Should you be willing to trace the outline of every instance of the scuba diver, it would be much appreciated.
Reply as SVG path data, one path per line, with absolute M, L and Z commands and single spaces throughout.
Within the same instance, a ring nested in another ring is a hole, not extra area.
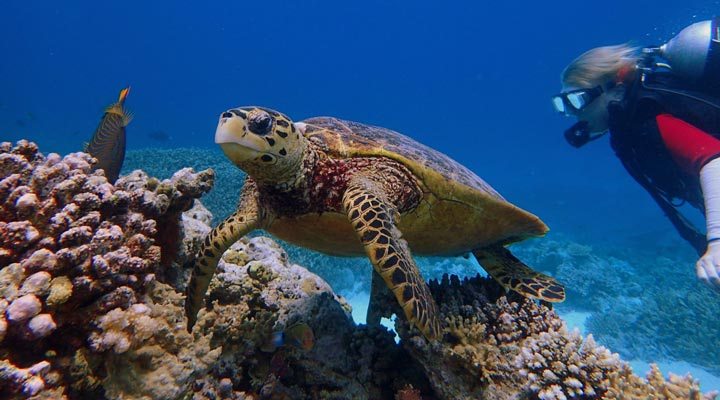
M 625 44 L 595 48 L 584 53 L 570 63 L 562 73 L 562 93 L 551 97 L 555 110 L 578 119 L 565 133 L 565 139 L 577 149 L 609 132 L 611 146 L 625 168 L 636 181 L 646 189 L 673 224 L 681 236 L 694 247 L 700 257 L 696 264 L 696 273 L 699 279 L 720 291 L 720 17 L 688 26 L 666 44 L 656 47 L 640 48 Z M 685 202 L 704 213 L 707 233 L 702 234 L 678 209 Z

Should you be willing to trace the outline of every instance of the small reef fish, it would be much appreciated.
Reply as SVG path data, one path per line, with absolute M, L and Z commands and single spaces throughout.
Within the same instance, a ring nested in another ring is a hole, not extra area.
M 131 114 L 124 108 L 124 103 L 130 90 L 130 86 L 121 90 L 118 101 L 106 108 L 103 116 L 89 143 L 85 147 L 84 151 L 88 153 L 98 160 L 95 169 L 103 169 L 107 178 L 110 183 L 114 183 L 117 179 L 121 170 L 125 155 L 126 141 L 126 132 L 125 128 L 130 122 L 132 118 Z
M 314 334 L 311 328 L 305 323 L 301 322 L 292 325 L 283 331 L 273 332 L 271 337 L 265 345 L 261 349 L 262 351 L 271 352 L 282 346 L 292 346 L 308 352 L 310 350 L 314 347 Z
M 165 131 L 160 130 L 156 130 L 146 134 L 149 138 L 159 142 L 165 142 L 170 140 L 171 139 L 170 135 L 165 132 Z
M 35 122 L 36 118 L 35 114 L 31 112 L 26 112 L 24 115 L 19 118 L 16 119 L 16 124 L 21 127 L 25 127 L 29 125 L 33 122 Z

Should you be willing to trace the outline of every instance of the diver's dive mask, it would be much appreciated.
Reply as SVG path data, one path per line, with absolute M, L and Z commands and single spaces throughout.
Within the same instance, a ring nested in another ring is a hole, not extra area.
M 554 107 L 557 111 L 566 115 L 572 115 L 580 111 L 599 97 L 604 92 L 602 85 L 597 86 L 589 89 L 585 88 L 578 89 L 565 92 L 555 95 L 551 99 Z
M 567 116 L 575 115 L 581 111 L 603 94 L 604 90 L 602 84 L 592 88 L 584 88 L 572 90 L 555 95 L 551 99 L 555 110 Z M 568 143 L 574 147 L 578 148 L 595 139 L 599 138 L 603 134 L 592 134 L 589 130 L 589 121 L 579 121 L 564 132 L 564 136 Z

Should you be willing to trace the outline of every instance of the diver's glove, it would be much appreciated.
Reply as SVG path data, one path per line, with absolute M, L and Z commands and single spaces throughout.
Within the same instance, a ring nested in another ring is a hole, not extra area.
M 699 279 L 710 285 L 717 290 L 720 290 L 720 158 L 715 158 L 703 166 L 700 172 L 700 181 L 705 204 L 705 208 L 707 232 L 707 249 L 705 253 L 696 263 L 696 272 Z

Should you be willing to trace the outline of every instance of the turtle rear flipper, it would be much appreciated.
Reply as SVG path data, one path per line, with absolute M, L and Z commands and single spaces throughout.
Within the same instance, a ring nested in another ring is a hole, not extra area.
M 507 249 L 502 244 L 473 250 L 473 254 L 484 269 L 504 288 L 515 291 L 526 297 L 552 302 L 561 302 L 565 300 L 565 289 L 558 281 L 551 277 L 533 270 L 518 259 Z

